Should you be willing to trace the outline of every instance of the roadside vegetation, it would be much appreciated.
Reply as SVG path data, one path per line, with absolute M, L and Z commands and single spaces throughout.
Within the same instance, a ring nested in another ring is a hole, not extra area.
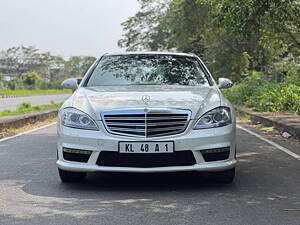
M 0 96 L 3 95 L 33 95 L 44 94 L 48 94 L 71 93 L 71 90 L 67 89 L 35 89 L 31 90 L 27 89 L 19 89 L 17 90 L 0 90 Z
M 275 112 L 280 112 L 285 111 L 292 112 L 300 114 L 300 76 L 287 76 L 283 82 L 265 81 L 261 73 L 254 72 L 239 83 L 235 85 L 231 88 L 223 91 L 226 97 L 233 103 L 239 105 L 243 105 L 247 107 L 251 108 L 256 111 Z
M 33 47 L 20 46 L 18 47 L 14 47 L 4 50 L 0 50 L 0 96 L 2 92 L 5 95 L 10 94 L 14 95 L 23 94 L 27 94 L 58 93 L 66 92 L 66 90 L 48 90 L 51 89 L 61 89 L 61 82 L 66 79 L 72 77 L 82 77 L 90 66 L 95 60 L 95 58 L 90 56 L 73 56 L 66 60 L 62 57 L 53 55 L 48 52 L 44 53 Z M 24 91 L 29 90 L 31 91 Z
M 34 112 L 36 112 L 53 109 L 58 109 L 62 104 L 63 103 L 58 103 L 52 102 L 51 104 L 34 106 L 30 103 L 26 102 L 24 102 L 20 104 L 16 110 L 7 110 L 0 112 L 0 117 L 17 115 L 22 114 Z
M 119 41 L 119 45 L 129 51 L 138 51 L 142 50 L 155 51 L 167 50 L 194 53 L 201 57 L 207 65 L 215 78 L 226 77 L 234 81 L 236 85 L 232 88 L 223 92 L 233 103 L 246 106 L 259 111 L 281 111 L 300 112 L 300 81 L 300 0 L 294 0 L 279 1 L 275 0 L 266 1 L 256 0 L 222 0 L 218 1 L 204 0 L 140 0 L 141 7 L 139 12 L 125 21 L 122 25 L 124 32 L 123 38 Z

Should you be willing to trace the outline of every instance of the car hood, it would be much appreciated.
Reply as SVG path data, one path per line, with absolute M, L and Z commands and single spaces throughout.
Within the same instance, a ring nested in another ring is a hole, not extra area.
M 152 85 L 138 85 L 134 86 L 117 86 L 85 87 L 79 88 L 70 98 L 63 107 L 73 107 L 84 111 L 96 120 L 102 120 L 100 115 L 102 111 L 117 109 L 148 108 L 160 108 L 183 109 L 187 109 L 192 112 L 191 119 L 196 119 L 209 110 L 214 108 L 220 106 L 220 92 L 216 87 L 194 86 L 177 86 L 173 85 L 169 86 L 165 85 L 164 86 Z M 142 99 L 146 95 L 150 96 L 150 101 L 146 104 Z

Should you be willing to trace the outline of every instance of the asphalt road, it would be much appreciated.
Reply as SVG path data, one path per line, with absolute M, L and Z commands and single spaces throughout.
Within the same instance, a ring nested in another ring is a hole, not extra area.
M 58 94 L 40 95 L 28 96 L 24 97 L 8 98 L 0 98 L 0 112 L 8 109 L 13 110 L 17 108 L 18 106 L 19 105 L 24 102 L 29 102 L 33 104 L 31 105 L 35 105 L 50 104 L 52 100 L 53 101 L 57 103 L 60 103 L 65 101 L 70 95 L 69 93 L 65 94 Z
M 70 224 L 137 225 L 155 224 L 168 225 L 196 224 L 229 225 L 300 225 L 300 161 L 281 151 L 269 144 L 239 129 L 237 135 L 238 157 L 239 161 L 236 179 L 233 184 L 224 184 L 216 183 L 204 176 L 196 173 L 150 174 L 89 174 L 87 182 L 76 184 L 63 184 L 59 181 L 55 163 L 56 157 L 55 148 L 56 134 L 55 125 L 9 140 L 0 143 L 0 225 L 15 224 L 42 225 L 49 224 Z M 300 143 L 290 143 L 282 141 L 285 146 L 298 154 Z

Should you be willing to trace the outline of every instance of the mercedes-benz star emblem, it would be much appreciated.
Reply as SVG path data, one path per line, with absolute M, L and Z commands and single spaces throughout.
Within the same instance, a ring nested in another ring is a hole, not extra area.
M 143 98 L 142 99 L 145 104 L 149 104 L 148 103 L 150 100 L 150 96 L 149 95 L 145 95 L 141 97 Z

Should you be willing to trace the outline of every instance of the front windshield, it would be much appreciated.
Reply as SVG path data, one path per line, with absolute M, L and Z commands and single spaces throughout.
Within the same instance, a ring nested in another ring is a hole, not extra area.
M 86 86 L 99 86 L 103 85 L 107 86 L 130 85 L 187 85 L 191 86 L 202 85 L 209 86 L 208 80 L 197 59 L 193 57 L 172 55 L 115 55 L 113 56 L 104 56 L 93 71 L 88 81 Z

